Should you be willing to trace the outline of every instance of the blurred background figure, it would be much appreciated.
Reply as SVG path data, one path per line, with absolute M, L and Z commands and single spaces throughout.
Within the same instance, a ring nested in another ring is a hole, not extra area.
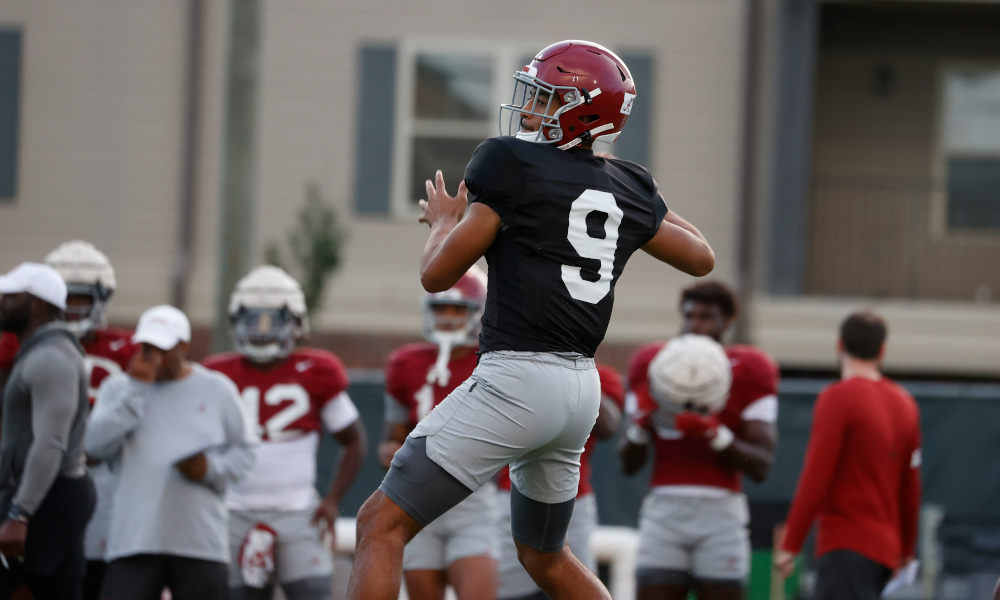
M 391 352 L 386 370 L 386 384 L 384 430 L 378 453 L 382 467 L 388 469 L 395 454 L 418 423 L 439 403 L 471 376 L 478 363 L 477 354 L 481 321 L 486 301 L 486 273 L 474 265 L 450 290 L 424 295 L 421 303 L 424 319 L 424 336 L 428 342 L 406 345 Z M 499 511 L 508 509 L 506 505 L 498 505 L 495 485 L 487 484 L 419 532 L 404 548 L 403 569 L 407 592 L 412 600 L 443 600 L 447 585 L 452 586 L 460 600 L 491 600 L 496 597 L 500 530 L 498 526 Z
M 773 462 L 777 438 L 777 397 L 778 371 L 774 363 L 760 348 L 736 345 L 724 349 L 718 344 L 739 313 L 734 294 L 720 282 L 706 281 L 687 288 L 681 295 L 682 335 L 664 344 L 647 344 L 635 354 L 629 369 L 629 415 L 631 420 L 619 452 L 625 474 L 633 474 L 645 464 L 652 443 L 654 464 L 650 491 L 643 503 L 639 524 L 640 536 L 637 577 L 638 597 L 643 600 L 683 600 L 693 587 L 701 598 L 742 598 L 750 571 L 749 511 L 742 483 L 744 474 L 758 483 L 766 478 Z
M 580 459 L 580 481 L 576 501 L 570 523 L 566 542 L 580 562 L 596 573 L 598 569 L 596 557 L 591 546 L 591 538 L 598 525 L 598 513 L 597 500 L 591 480 L 592 472 L 591 458 L 598 442 L 609 439 L 617 433 L 625 400 L 625 391 L 620 376 L 611 366 L 597 363 L 601 386 L 601 404 L 597 419 Z M 503 468 L 497 476 L 500 491 L 498 504 L 501 516 L 499 587 L 497 597 L 502 600 L 543 600 L 548 598 L 538 587 L 519 561 L 511 530 L 510 496 L 511 482 L 508 468 Z
M 340 515 L 339 504 L 359 471 L 367 449 L 367 435 L 357 409 L 346 391 L 349 384 L 346 370 L 338 357 L 323 350 L 296 348 L 296 341 L 309 330 L 304 296 L 298 282 L 276 266 L 260 266 L 249 273 L 238 284 L 229 304 L 235 353 L 210 356 L 202 364 L 226 375 L 237 385 L 249 417 L 262 439 L 254 468 L 244 480 L 227 491 L 226 501 L 230 511 L 229 534 L 230 559 L 229 582 L 231 599 L 269 600 L 279 585 L 288 600 L 325 600 L 331 595 L 333 566 L 328 543 L 335 539 L 335 519 Z M 316 492 L 316 458 L 323 430 L 329 431 L 342 447 L 329 493 L 321 499 Z
M 121 373 L 126 369 L 135 351 L 129 331 L 108 327 L 106 313 L 117 286 L 114 269 L 105 255 L 88 242 L 70 241 L 61 245 L 45 258 L 45 262 L 57 270 L 67 285 L 66 329 L 78 337 L 85 351 L 84 363 L 89 384 L 89 401 L 93 406 L 99 386 L 107 376 Z M 87 527 L 85 542 L 87 569 L 83 592 L 83 600 L 98 600 L 106 564 L 104 559 L 112 512 L 115 477 L 106 461 L 89 461 L 88 470 L 94 482 L 97 494 L 96 508 Z
M 190 325 L 185 315 L 174 307 L 163 305 L 148 309 L 140 319 L 133 342 L 142 345 L 125 372 L 108 378 L 102 385 L 86 433 L 87 454 L 99 460 L 115 459 L 119 475 L 106 557 L 109 562 L 102 595 L 111 600 L 159 600 L 163 588 L 169 588 L 175 600 L 223 600 L 227 599 L 228 513 L 223 499 L 227 488 L 244 478 L 253 467 L 257 440 L 235 386 L 226 376 L 186 360 L 190 337 Z
M 67 287 L 58 272 L 48 265 L 24 263 L 0 278 L 0 330 L 14 334 L 21 345 L 3 394 L 3 426 L 0 441 L 0 508 L 5 517 L 0 524 L 0 550 L 5 568 L 0 571 L 0 596 L 7 597 L 21 584 L 27 584 L 36 600 L 79 598 L 85 570 L 84 531 L 94 508 L 96 493 L 85 466 L 84 431 L 88 409 L 88 388 L 81 345 L 61 320 L 66 306 Z
M 817 600 L 877 600 L 894 571 L 907 565 L 915 556 L 921 493 L 921 435 L 919 409 L 910 394 L 879 372 L 885 354 L 886 322 L 874 312 L 858 312 L 847 317 L 841 325 L 837 350 L 841 368 L 841 381 L 826 388 L 817 399 L 805 463 L 793 501 L 780 551 L 776 554 L 775 563 L 787 577 L 792 571 L 795 559 L 814 521 L 819 523 L 816 551 L 816 586 L 812 597 Z

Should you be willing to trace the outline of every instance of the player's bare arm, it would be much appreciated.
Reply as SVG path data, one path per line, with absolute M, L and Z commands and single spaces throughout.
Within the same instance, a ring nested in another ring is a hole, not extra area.
M 611 400 L 606 397 L 602 397 L 598 416 L 591 434 L 591 436 L 599 440 L 604 440 L 613 436 L 617 431 L 621 418 L 621 412 L 615 404 Z
M 742 433 L 734 438 L 733 442 L 725 449 L 720 452 L 720 456 L 727 462 L 755 481 L 759 483 L 765 480 L 773 463 L 775 450 L 777 442 L 777 429 L 774 424 L 755 420 L 748 420 L 742 422 Z
M 426 181 L 428 199 L 419 201 L 424 213 L 418 220 L 430 225 L 431 232 L 422 254 L 420 264 L 421 282 L 425 290 L 433 293 L 449 289 L 485 254 L 500 230 L 501 220 L 495 211 L 480 203 L 476 203 L 465 213 L 468 202 L 465 181 L 461 182 L 454 198 L 446 192 L 443 174 L 439 169 L 434 183 Z
M 361 420 L 357 419 L 352 424 L 333 434 L 334 437 L 341 446 L 336 476 L 329 492 L 319 505 L 313 517 L 313 523 L 324 521 L 329 532 L 333 533 L 336 519 L 339 515 L 339 502 L 347 492 L 354 481 L 361 467 L 367 452 L 367 432 Z
M 648 452 L 647 453 L 648 444 L 641 444 L 631 441 L 627 437 L 623 437 L 618 449 L 619 460 L 623 472 L 629 476 L 633 475 L 641 469 L 646 463 Z
M 414 427 L 404 423 L 385 423 L 382 440 L 377 449 L 379 462 L 385 469 L 389 469 L 392 459 L 396 452 L 401 448 L 407 437 Z
M 671 210 L 666 216 L 655 236 L 641 248 L 655 258 L 687 274 L 699 277 L 709 274 L 715 267 L 715 255 L 706 239 L 697 228 Z

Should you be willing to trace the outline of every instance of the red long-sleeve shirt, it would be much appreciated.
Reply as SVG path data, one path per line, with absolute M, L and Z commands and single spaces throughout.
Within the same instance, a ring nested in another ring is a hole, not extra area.
M 886 379 L 874 381 L 858 377 L 832 384 L 821 393 L 815 405 L 812 429 L 804 466 L 788 518 L 782 549 L 798 554 L 814 519 L 819 520 L 816 554 L 821 555 L 833 550 L 851 550 L 889 568 L 897 568 L 902 559 L 913 555 L 916 540 L 921 492 L 919 410 L 913 398 L 899 386 Z

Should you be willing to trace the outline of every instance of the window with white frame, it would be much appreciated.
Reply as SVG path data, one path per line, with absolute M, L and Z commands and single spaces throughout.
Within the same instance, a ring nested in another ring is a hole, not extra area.
M 990 68 L 948 68 L 942 74 L 942 110 L 940 144 L 940 161 L 946 180 L 945 189 L 944 223 L 949 230 L 1000 232 L 1000 67 Z
M 392 212 L 398 216 L 410 216 L 418 211 L 417 201 L 426 197 L 425 181 L 434 178 L 436 170 L 441 169 L 449 192 L 454 193 L 474 150 L 484 139 L 499 135 L 499 104 L 510 101 L 513 88 L 513 73 L 529 61 L 542 45 L 526 44 L 493 44 L 469 42 L 409 41 L 400 45 L 397 75 L 394 140 L 391 198 Z

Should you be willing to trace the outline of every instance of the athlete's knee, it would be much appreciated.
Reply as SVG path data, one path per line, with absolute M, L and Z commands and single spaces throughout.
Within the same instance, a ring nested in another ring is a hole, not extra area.
M 517 549 L 517 556 L 520 563 L 531 576 L 536 577 L 550 570 L 560 563 L 567 559 L 568 548 L 564 547 L 556 551 L 552 552 L 543 551 L 515 540 L 515 545 Z
M 281 584 L 283 592 L 288 600 L 330 600 L 332 589 L 332 580 L 330 576 L 315 577 L 307 578 Z
M 381 492 L 377 490 L 361 506 L 358 512 L 357 525 L 357 545 L 376 538 L 399 538 L 404 544 L 419 531 L 419 526 L 407 538 L 408 528 L 404 518 L 409 516 Z

